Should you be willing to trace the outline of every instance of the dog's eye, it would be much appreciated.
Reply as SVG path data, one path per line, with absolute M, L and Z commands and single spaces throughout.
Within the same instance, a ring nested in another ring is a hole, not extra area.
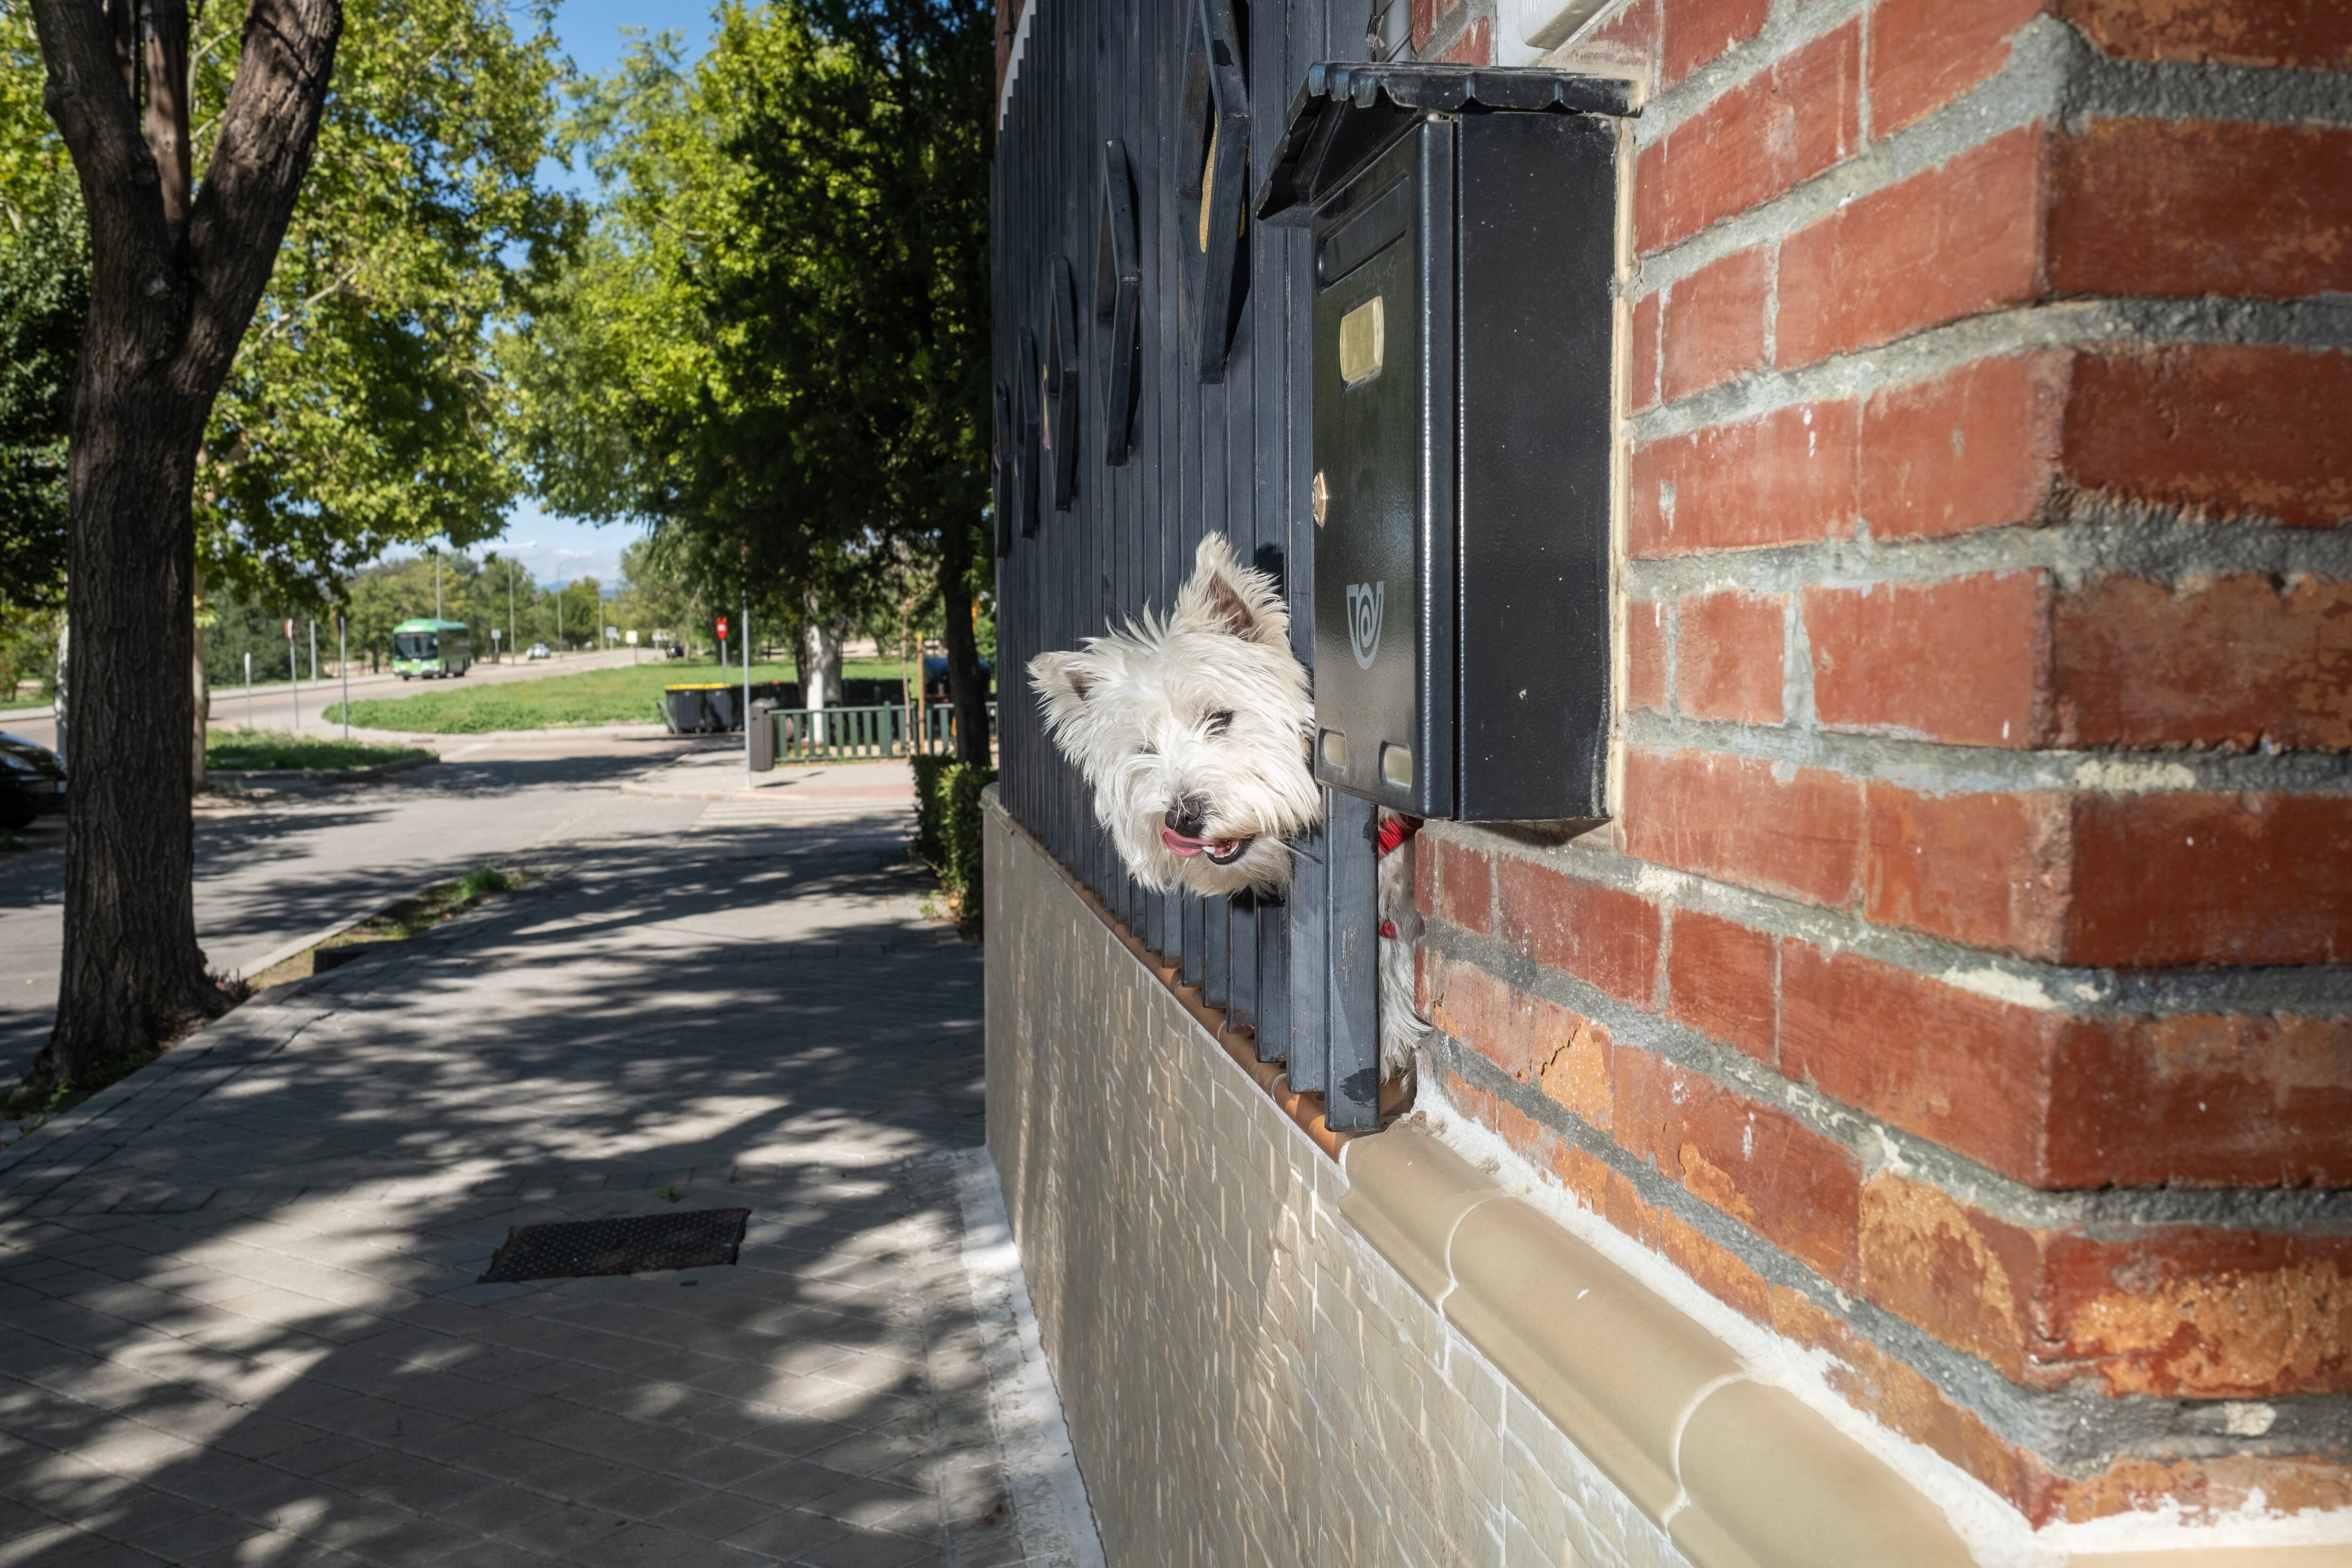
M 1207 714 L 1204 724 L 1204 734 L 1210 738 L 1215 738 L 1223 735 L 1229 730 L 1234 716 L 1232 710 L 1219 710 Z
M 1139 754 L 1149 756 L 1155 756 L 1159 754 L 1156 745 L 1148 742 L 1141 744 Z

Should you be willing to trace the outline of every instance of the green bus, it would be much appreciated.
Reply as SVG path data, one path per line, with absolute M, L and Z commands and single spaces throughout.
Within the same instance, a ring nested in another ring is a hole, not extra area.
M 402 679 L 464 676 L 471 663 L 471 647 L 468 628 L 465 624 L 421 617 L 404 622 L 394 629 L 392 668 Z

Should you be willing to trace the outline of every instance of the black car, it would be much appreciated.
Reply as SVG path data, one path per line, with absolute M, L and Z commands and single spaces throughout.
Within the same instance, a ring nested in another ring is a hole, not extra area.
M 0 731 L 0 827 L 14 829 L 28 826 L 39 816 L 65 811 L 67 801 L 67 773 L 61 758 L 54 752 L 16 735 Z

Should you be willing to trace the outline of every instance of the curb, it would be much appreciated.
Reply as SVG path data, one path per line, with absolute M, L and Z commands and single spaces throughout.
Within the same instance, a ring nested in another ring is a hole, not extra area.
M 206 769 L 206 779 L 219 778 L 243 783 L 266 782 L 363 782 L 406 773 L 441 761 L 438 754 L 388 763 L 360 769 Z

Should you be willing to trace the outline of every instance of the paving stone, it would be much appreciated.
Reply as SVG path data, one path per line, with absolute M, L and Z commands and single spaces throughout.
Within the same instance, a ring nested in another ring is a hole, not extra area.
M 974 1501 L 1003 1496 L 949 1167 L 922 1159 L 981 1142 L 979 953 L 922 919 L 895 816 L 799 827 L 751 825 L 679 839 L 656 830 L 542 849 L 556 875 L 389 954 L 240 1012 L 0 1155 L 0 1566 L 111 1560 L 367 1568 L 788 1563 L 893 1568 L 940 1559 L 1002 1564 L 1011 1531 Z M 657 1275 L 488 1287 L 474 1282 L 512 1226 L 557 1220 L 672 1212 L 668 1193 L 693 1205 L 752 1208 L 739 1264 Z M 67 1521 L 110 1524 L 110 1542 Z

